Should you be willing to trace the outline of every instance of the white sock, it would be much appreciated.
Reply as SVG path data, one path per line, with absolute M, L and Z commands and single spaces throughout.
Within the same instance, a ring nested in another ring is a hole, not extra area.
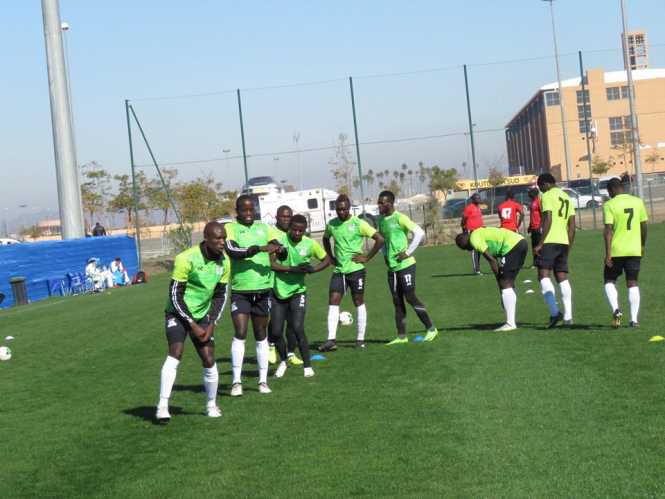
M 639 287 L 635 286 L 628 289 L 628 295 L 630 307 L 631 317 L 631 322 L 638 322 L 638 316 L 640 304 L 640 294 Z
M 367 317 L 366 304 L 361 304 L 363 305 L 358 306 L 356 310 L 357 314 L 357 341 L 363 341 L 365 337 L 366 326 L 367 322 Z
M 501 294 L 503 304 L 506 314 L 506 323 L 512 326 L 516 326 L 515 318 L 516 310 L 517 296 L 513 288 L 509 288 L 505 289 L 502 289 Z
M 604 286 L 606 295 L 610 306 L 612 311 L 613 312 L 619 308 L 618 299 L 618 292 L 615 283 L 611 282 L 607 282 Z
M 568 280 L 566 280 L 559 283 L 564 312 L 563 320 L 572 320 L 573 317 L 572 312 L 572 289 Z
M 208 368 L 203 368 L 203 384 L 207 395 L 208 405 L 216 405 L 216 400 L 218 387 L 218 383 L 219 377 L 217 367 L 215 363 L 212 367 Z
M 168 407 L 169 400 L 176 378 L 177 372 L 177 368 L 180 362 L 179 360 L 171 356 L 167 356 L 164 362 L 161 370 L 160 389 L 160 395 L 159 406 L 164 407 Z
M 551 317 L 557 316 L 559 313 L 559 308 L 556 301 L 555 289 L 550 278 L 546 277 L 540 280 L 541 287 L 541 291 L 546 303 L 549 307 Z
M 241 375 L 242 367 L 244 359 L 245 347 L 245 340 L 241 340 L 234 337 L 232 341 L 231 349 L 232 367 L 233 378 L 232 383 L 241 383 Z
M 328 340 L 335 340 L 336 338 L 337 327 L 339 321 L 340 309 L 339 305 L 329 305 L 328 316 Z
M 269 348 L 267 339 L 256 342 L 256 354 L 257 362 L 259 369 L 259 383 L 267 383 L 268 366 Z

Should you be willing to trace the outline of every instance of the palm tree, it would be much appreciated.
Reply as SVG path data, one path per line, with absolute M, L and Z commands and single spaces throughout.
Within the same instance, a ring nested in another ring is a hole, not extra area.
M 399 176 L 399 172 L 396 170 L 392 172 L 393 174 L 394 179 L 395 177 L 395 181 Z
M 413 195 L 413 173 L 414 173 L 412 169 L 409 169 L 407 173 L 408 173 L 410 186 L 410 190 L 409 195 Z
M 422 194 L 424 187 L 424 183 L 426 179 L 426 167 L 425 169 L 424 164 L 421 160 L 418 164 L 419 168 L 418 173 L 418 178 L 420 182 L 420 191 Z

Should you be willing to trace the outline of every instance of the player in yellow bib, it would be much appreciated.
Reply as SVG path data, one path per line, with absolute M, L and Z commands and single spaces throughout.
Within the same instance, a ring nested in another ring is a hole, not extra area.
M 550 312 L 549 328 L 553 328 L 563 319 L 565 324 L 572 325 L 572 290 L 568 278 L 568 256 L 575 237 L 575 208 L 572 201 L 564 191 L 557 187 L 554 177 L 549 173 L 545 173 L 538 176 L 537 183 L 542 193 L 541 205 L 542 217 L 541 225 L 542 229 L 542 240 L 533 250 L 536 255 L 536 263 L 542 293 Z M 554 272 L 556 279 L 559 285 L 563 307 L 562 315 L 556 300 L 555 289 L 550 277 L 550 272 Z
M 203 364 L 203 383 L 208 400 L 206 410 L 208 417 L 220 417 L 221 413 L 216 403 L 218 384 L 218 373 L 215 361 L 214 346 L 214 329 L 223 311 L 226 300 L 230 269 L 229 259 L 224 256 L 224 229 L 218 222 L 209 222 L 204 229 L 204 241 L 180 253 L 176 256 L 165 314 L 165 327 L 168 346 L 168 354 L 161 371 L 160 396 L 155 418 L 161 422 L 167 422 L 170 418 L 168 407 L 170 397 L 183 352 L 185 339 L 189 336 Z
M 271 255 L 271 264 L 275 274 L 274 297 L 271 312 L 271 337 L 277 348 L 281 361 L 275 373 L 275 377 L 281 378 L 286 373 L 288 356 L 282 333 L 286 321 L 291 327 L 296 337 L 304 366 L 303 373 L 305 377 L 314 376 L 308 342 L 305 332 L 305 316 L 308 299 L 305 278 L 306 274 L 316 273 L 330 265 L 330 259 L 325 251 L 318 242 L 304 235 L 307 228 L 307 220 L 302 214 L 296 214 L 291 218 L 288 233 L 280 242 L 286 247 L 288 254 L 285 260 L 279 262 L 276 255 Z M 318 260 L 317 264 L 313 266 L 313 260 Z
M 517 295 L 514 288 L 514 284 L 518 274 L 524 263 L 528 250 L 528 245 L 525 239 L 518 233 L 508 229 L 492 227 L 484 227 L 474 230 L 471 234 L 467 233 L 459 234 L 456 238 L 456 244 L 461 249 L 469 251 L 474 250 L 485 257 L 495 275 L 501 294 L 502 303 L 506 316 L 506 323 L 494 330 L 501 332 L 513 331 L 517 328 L 516 315 Z
M 280 235 L 274 228 L 255 219 L 255 208 L 252 198 L 247 195 L 240 195 L 236 201 L 236 221 L 225 224 L 226 236 L 226 251 L 231 260 L 231 315 L 235 331 L 231 347 L 232 368 L 233 378 L 230 396 L 239 396 L 243 394 L 241 375 L 245 351 L 245 344 L 250 318 L 256 342 L 256 357 L 259 370 L 259 394 L 271 394 L 267 381 L 269 349 L 267 337 L 267 325 L 269 319 L 274 278 L 270 263 L 270 254 L 277 253 L 284 258 L 285 250 L 279 242 Z
M 406 332 L 406 309 L 405 300 L 413 309 L 427 331 L 424 341 L 429 342 L 434 340 L 438 336 L 438 331 L 434 326 L 424 305 L 416 295 L 416 261 L 413 255 L 425 235 L 423 230 L 407 216 L 395 210 L 394 206 L 395 196 L 393 192 L 387 190 L 380 193 L 378 199 L 378 205 L 380 213 L 377 223 L 379 231 L 386 241 L 383 249 L 384 259 L 388 268 L 388 283 L 394 306 L 397 337 L 386 345 L 409 344 Z M 413 235 L 410 244 L 407 236 L 410 231 Z
M 337 349 L 336 342 L 336 335 L 340 312 L 339 307 L 347 288 L 351 291 L 352 299 L 357 311 L 357 332 L 356 347 L 365 348 L 365 334 L 367 319 L 366 307 L 364 303 L 364 295 L 366 280 L 365 264 L 374 257 L 384 244 L 384 238 L 365 221 L 351 214 L 351 202 L 347 195 L 341 194 L 335 201 L 336 212 L 338 216 L 327 224 L 323 238 L 323 245 L 335 267 L 331 277 L 329 293 L 328 330 L 328 340 L 318 347 L 319 351 L 333 351 Z M 374 245 L 367 254 L 363 254 L 363 244 L 366 237 L 374 240 Z M 330 243 L 332 238 L 334 245 L 334 254 Z
M 621 274 L 625 273 L 631 317 L 630 327 L 639 327 L 638 315 L 640 304 L 640 294 L 638 283 L 641 259 L 643 255 L 647 237 L 647 215 L 644 203 L 640 198 L 625 193 L 623 185 L 618 178 L 613 178 L 608 182 L 607 189 L 611 199 L 603 205 L 604 222 L 605 262 L 604 272 L 605 292 L 613 314 L 612 324 L 616 329 L 620 326 L 622 314 L 618 302 L 618 292 L 616 286 L 616 281 Z

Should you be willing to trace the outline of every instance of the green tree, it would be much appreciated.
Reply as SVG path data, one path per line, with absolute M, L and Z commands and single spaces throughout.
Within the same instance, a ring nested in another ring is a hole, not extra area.
M 146 190 L 146 198 L 148 206 L 152 209 L 157 210 L 162 212 L 162 223 L 165 227 L 168 222 L 168 217 L 172 206 L 166 191 L 159 178 L 154 178 L 147 183 Z M 161 171 L 164 182 L 172 195 L 175 199 L 174 184 L 179 170 L 173 168 L 162 168 Z
M 184 222 L 191 223 L 202 221 L 207 221 L 230 215 L 233 213 L 235 202 L 237 195 L 237 191 L 224 191 L 221 183 L 216 183 L 211 175 L 207 177 L 200 177 L 191 181 L 178 183 L 175 190 L 177 202 Z
M 81 166 L 81 175 L 82 179 L 81 188 L 81 199 L 84 212 L 88 217 L 88 228 L 94 224 L 95 215 L 103 213 L 107 205 L 107 200 L 111 190 L 111 175 L 95 161 L 91 161 Z
M 401 186 L 399 182 L 395 179 L 391 179 L 391 180 L 387 187 L 387 190 L 391 191 L 396 196 L 394 197 L 398 197 L 401 191 Z
M 609 162 L 598 155 L 594 155 L 592 159 L 592 173 L 595 175 L 602 175 L 609 171 L 610 167 Z
M 437 166 L 433 166 L 430 171 L 430 193 L 434 194 L 438 191 L 445 193 L 450 190 L 454 189 L 457 183 L 459 178 L 457 170 L 453 168 L 451 169 L 442 169 Z
M 495 192 L 496 187 L 504 183 L 505 181 L 505 177 L 499 169 L 495 167 L 491 167 L 489 171 L 488 177 L 488 181 L 491 187 L 491 212 L 493 213 L 494 206 Z

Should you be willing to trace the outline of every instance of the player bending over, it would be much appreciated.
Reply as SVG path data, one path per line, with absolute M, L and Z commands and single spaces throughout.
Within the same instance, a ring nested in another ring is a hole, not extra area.
M 214 350 L 214 328 L 223 311 L 226 299 L 230 268 L 229 261 L 224 255 L 224 228 L 218 222 L 209 222 L 204 229 L 204 241 L 198 245 L 188 249 L 176 256 L 165 314 L 166 337 L 168 344 L 168 354 L 161 370 L 160 397 L 156 413 L 156 420 L 164 422 L 170 419 L 168 407 L 170 397 L 183 351 L 185 339 L 189 336 L 202 362 L 203 368 L 203 383 L 207 396 L 206 412 L 209 417 L 221 417 L 221 412 L 216 403 L 218 384 L 218 372 L 215 361 Z
M 280 241 L 287 249 L 288 255 L 284 261 L 279 262 L 275 254 L 271 255 L 271 262 L 272 268 L 275 272 L 274 297 L 271 313 L 271 338 L 277 348 L 281 361 L 275 373 L 276 377 L 280 378 L 285 374 L 287 367 L 287 352 L 282 332 L 286 321 L 293 329 L 304 364 L 304 377 L 315 376 L 311 364 L 309 346 L 304 327 L 307 299 L 305 280 L 305 274 L 318 272 L 330 265 L 330 259 L 320 244 L 304 235 L 307 228 L 307 219 L 302 215 L 297 214 L 292 217 L 286 238 Z M 320 261 L 316 266 L 311 265 L 312 257 Z
M 343 296 L 348 287 L 351 291 L 352 299 L 357 311 L 357 334 L 356 347 L 365 348 L 365 334 L 367 319 L 366 307 L 364 301 L 365 280 L 366 276 L 365 264 L 375 256 L 384 243 L 383 237 L 365 221 L 350 214 L 351 204 L 348 196 L 341 194 L 335 201 L 337 217 L 327 224 L 323 238 L 323 245 L 331 260 L 336 265 L 331 277 L 329 294 L 328 329 L 328 340 L 318 347 L 321 352 L 337 350 L 336 341 L 336 335 L 340 312 L 339 307 Z M 374 238 L 374 244 L 366 256 L 362 253 L 364 238 Z M 334 255 L 330 243 L 331 237 L 334 243 Z
M 533 250 L 537 257 L 536 262 L 542 293 L 550 312 L 549 328 L 555 327 L 562 318 L 567 325 L 572 324 L 572 289 L 568 280 L 568 256 L 575 237 L 575 207 L 566 193 L 556 186 L 556 182 L 553 176 L 547 172 L 538 176 L 537 183 L 542 194 L 541 204 L 542 228 L 542 240 Z M 564 311 L 563 316 L 556 301 L 555 288 L 549 276 L 554 271 L 556 279 L 559 284 Z
M 517 297 L 514 287 L 515 281 L 528 253 L 528 245 L 526 241 L 520 234 L 504 228 L 485 227 L 477 229 L 470 234 L 466 233 L 459 234 L 456 238 L 456 244 L 461 249 L 470 251 L 475 250 L 484 256 L 496 277 L 501 294 L 501 299 L 506 315 L 506 323 L 494 331 L 512 331 L 516 329 L 516 311 Z
M 621 274 L 625 272 L 631 316 L 630 327 L 639 327 L 638 317 L 640 302 L 640 294 L 638 283 L 641 259 L 643 255 L 647 237 L 647 215 L 644 203 L 640 198 L 624 193 L 624 187 L 619 179 L 613 178 L 608 183 L 607 189 L 611 199 L 603 205 L 604 223 L 604 237 L 606 254 L 604 272 L 605 291 L 613 314 L 612 324 L 616 329 L 620 326 L 622 314 L 619 307 L 616 281 Z
M 275 229 L 264 223 L 255 221 L 255 209 L 252 199 L 246 195 L 241 195 L 236 201 L 237 220 L 225 225 L 227 237 L 226 250 L 231 260 L 231 314 L 235 332 L 231 347 L 232 369 L 233 376 L 231 396 L 241 396 L 243 392 L 241 374 L 244 357 L 248 325 L 251 318 L 256 345 L 256 356 L 259 369 L 259 392 L 263 394 L 272 393 L 267 382 L 269 349 L 267 337 L 267 324 L 270 313 L 273 276 L 270 264 L 270 254 L 277 253 L 284 257 L 285 250 L 278 242 L 280 236 Z
M 395 321 L 397 329 L 397 337 L 386 345 L 404 344 L 408 343 L 406 331 L 406 312 L 405 299 L 414 310 L 427 331 L 424 341 L 433 341 L 438 334 L 438 330 L 434 327 L 425 307 L 415 294 L 416 284 L 416 260 L 412 255 L 424 237 L 424 231 L 407 216 L 395 210 L 394 205 L 395 197 L 392 191 L 382 191 L 378 198 L 378 205 L 380 213 L 378 224 L 379 233 L 384 237 L 385 243 L 383 249 L 385 262 L 388 268 L 388 284 L 392 297 L 395 310 Z M 411 243 L 408 242 L 408 232 L 413 234 Z
M 280 242 L 283 242 L 289 229 L 290 220 L 293 215 L 292 209 L 286 205 L 281 205 L 276 212 L 276 221 L 275 228 L 280 234 Z M 287 353 L 288 358 L 287 362 L 292 365 L 302 365 L 303 361 L 295 355 L 295 350 L 298 345 L 297 339 L 291 323 L 287 319 L 286 323 Z M 268 326 L 269 340 L 269 363 L 273 364 L 277 363 L 277 352 L 274 341 L 270 338 L 272 329 L 270 322 Z

